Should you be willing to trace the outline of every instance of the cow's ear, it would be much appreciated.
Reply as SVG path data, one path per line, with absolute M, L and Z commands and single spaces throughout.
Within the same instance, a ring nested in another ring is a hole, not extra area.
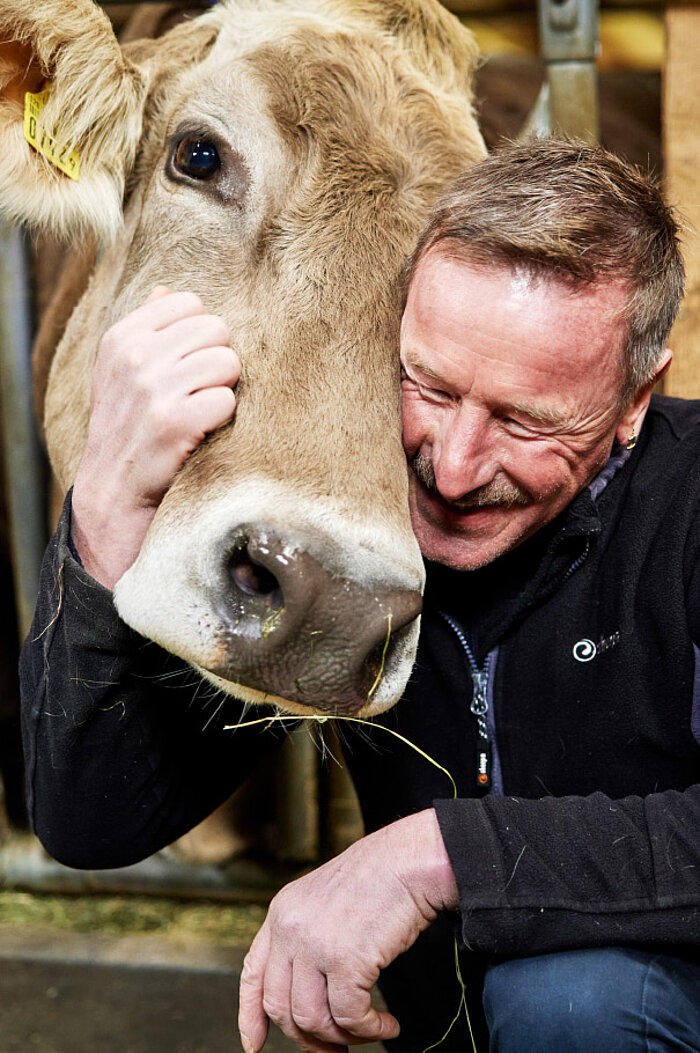
M 212 4 L 211 0 L 167 0 L 167 2 L 144 4 L 134 10 L 120 34 L 120 42 L 124 45 L 141 39 L 157 39 L 175 26 L 190 22 L 203 13 L 211 11 Z
M 417 67 L 429 75 L 432 82 L 441 84 L 445 90 L 464 94 L 466 99 L 471 99 L 474 73 L 479 60 L 479 51 L 471 32 L 437 0 L 341 0 L 330 0 L 331 4 L 340 8 L 347 14 L 349 10 L 368 20 L 401 41 Z
M 92 0 L 1 0 L 0 11 L 0 207 L 8 217 L 64 238 L 79 239 L 91 231 L 109 237 L 120 225 L 125 178 L 133 163 L 141 132 L 143 108 L 148 86 L 146 72 L 125 58 L 107 17 Z M 26 92 L 39 97 L 30 101 L 31 111 L 26 111 Z

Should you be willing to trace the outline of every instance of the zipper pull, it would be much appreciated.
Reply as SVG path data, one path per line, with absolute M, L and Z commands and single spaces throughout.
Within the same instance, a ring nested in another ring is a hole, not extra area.
M 473 682 L 473 696 L 470 711 L 478 717 L 482 717 L 487 712 L 488 706 L 487 694 L 488 678 L 486 671 L 473 670 L 471 674 Z
M 488 677 L 487 672 L 474 669 L 472 673 L 473 687 L 473 697 L 470 709 L 477 719 L 478 733 L 476 753 L 476 785 L 482 789 L 489 789 L 491 785 L 492 761 L 492 749 L 486 721 L 486 714 L 488 710 L 487 690 L 488 686 Z

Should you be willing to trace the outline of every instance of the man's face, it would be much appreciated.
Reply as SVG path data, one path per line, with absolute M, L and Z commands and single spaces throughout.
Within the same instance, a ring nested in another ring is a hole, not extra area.
M 444 246 L 429 250 L 419 264 L 411 284 L 401 332 L 403 438 L 411 470 L 410 501 L 413 527 L 424 555 L 458 569 L 474 570 L 516 546 L 561 512 L 606 463 L 616 432 L 623 432 L 626 424 L 618 402 L 622 381 L 621 351 L 626 331 L 623 313 L 627 296 L 622 285 L 603 284 L 574 291 L 559 282 L 537 280 L 503 267 L 481 268 L 449 256 Z

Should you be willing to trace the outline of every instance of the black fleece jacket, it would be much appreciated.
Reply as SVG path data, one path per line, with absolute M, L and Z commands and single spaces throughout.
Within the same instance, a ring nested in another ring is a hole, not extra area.
M 654 397 L 637 447 L 625 462 L 580 494 L 559 519 L 511 554 L 472 575 L 430 566 L 418 659 L 404 698 L 371 729 L 343 728 L 346 759 L 355 780 L 368 831 L 434 803 L 460 891 L 462 933 L 467 948 L 490 955 L 526 955 L 579 946 L 626 944 L 664 948 L 700 959 L 700 678 L 696 665 L 700 635 L 700 403 Z M 21 656 L 21 677 L 30 812 L 36 831 L 50 853 L 74 867 L 124 866 L 157 850 L 189 829 L 235 789 L 261 756 L 278 747 L 281 733 L 255 729 L 224 731 L 242 712 L 232 699 L 212 722 L 195 674 L 120 622 L 108 592 L 87 575 L 69 552 L 70 503 L 47 552 L 34 626 Z M 398 964 L 397 975 L 428 997 L 430 951 L 419 951 Z M 450 771 L 458 786 L 455 800 L 446 775 L 378 725 L 396 730 Z M 484 698 L 481 726 L 472 712 L 474 675 Z M 449 963 L 449 945 L 436 944 Z

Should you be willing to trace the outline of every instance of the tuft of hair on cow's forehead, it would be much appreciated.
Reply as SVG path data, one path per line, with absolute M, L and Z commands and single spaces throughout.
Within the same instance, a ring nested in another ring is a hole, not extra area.
M 324 71 L 326 83 L 332 87 L 334 63 L 339 62 L 355 73 L 357 81 L 352 88 L 364 88 L 375 103 L 381 100 L 382 80 L 368 63 L 373 53 L 383 52 L 386 63 L 390 54 L 404 56 L 403 68 L 394 68 L 398 79 L 410 81 L 406 87 L 413 91 L 420 87 L 415 78 L 420 78 L 432 97 L 440 90 L 442 105 L 452 93 L 458 108 L 471 114 L 474 72 L 478 63 L 478 51 L 472 35 L 436 0 L 226 0 L 217 7 L 220 35 L 215 50 L 224 49 L 229 56 L 281 44 L 286 54 L 302 61 L 296 72 L 304 77 L 310 72 L 305 63 Z M 360 81 L 363 74 L 370 79 L 366 82 Z
M 471 99 L 473 75 L 479 60 L 479 53 L 474 39 L 445 8 L 439 0 L 280 0 L 238 0 L 228 0 L 230 8 L 248 12 L 254 10 L 273 11 L 277 20 L 286 9 L 300 17 L 315 18 L 326 32 L 338 25 L 358 31 L 368 31 L 375 40 L 381 37 L 392 38 L 411 54 L 414 65 L 428 75 L 434 87 L 440 85 L 444 91 L 460 93 L 466 101 Z

